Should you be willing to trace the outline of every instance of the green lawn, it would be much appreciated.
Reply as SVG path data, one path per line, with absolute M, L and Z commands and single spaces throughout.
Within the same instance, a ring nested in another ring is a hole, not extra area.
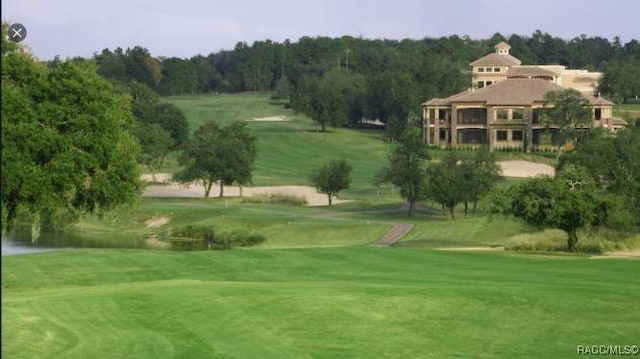
M 379 169 L 387 164 L 387 154 L 393 150 L 394 145 L 385 141 L 385 132 L 378 130 L 358 130 L 327 127 L 327 133 L 317 132 L 313 121 L 304 115 L 295 113 L 291 110 L 271 101 L 269 92 L 246 93 L 217 95 L 201 95 L 166 97 L 162 99 L 174 104 L 184 112 L 192 130 L 207 121 L 215 121 L 224 125 L 236 121 L 244 121 L 260 117 L 286 116 L 292 120 L 285 122 L 248 122 L 248 127 L 258 138 L 258 152 L 253 175 L 255 185 L 309 185 L 309 173 L 330 159 L 347 159 L 353 167 L 351 189 L 344 193 L 351 198 L 369 198 L 376 194 L 371 184 L 372 179 Z M 521 153 L 495 152 L 500 160 L 532 160 L 554 165 L 555 159 L 542 156 L 532 156 Z M 179 169 L 176 160 L 177 153 L 168 158 L 167 164 L 163 171 L 175 172 Z M 433 159 L 440 159 L 446 151 L 432 148 L 429 152 Z M 467 151 L 462 151 L 463 154 L 472 154 Z
M 299 248 L 357 246 L 370 244 L 381 238 L 397 223 L 413 223 L 414 229 L 396 245 L 407 247 L 453 247 L 502 245 L 514 235 L 540 231 L 517 219 L 497 218 L 491 222 L 485 215 L 474 217 L 459 213 L 459 218 L 454 220 L 434 209 L 421 209 L 412 217 L 407 217 L 406 209 L 402 209 L 397 197 L 390 197 L 396 203 L 370 203 L 357 201 L 332 207 L 316 207 L 243 203 L 241 199 L 208 199 L 142 198 L 138 209 L 124 209 L 113 212 L 102 218 L 88 216 L 70 227 L 73 233 L 79 233 L 89 238 L 105 238 L 109 235 L 137 241 L 153 234 L 166 235 L 171 229 L 187 225 L 211 225 L 222 231 L 243 230 L 263 234 L 267 240 L 257 248 Z M 147 228 L 145 222 L 154 217 L 166 217 L 170 221 L 160 228 Z
M 370 182 L 377 170 L 386 164 L 387 145 L 383 140 L 383 131 L 356 131 L 342 128 L 336 129 L 329 127 L 327 133 L 316 132 L 313 121 L 302 114 L 296 114 L 280 105 L 271 104 L 268 93 L 244 93 L 231 95 L 206 95 L 171 97 L 165 98 L 166 101 L 173 103 L 183 111 L 189 122 L 192 130 L 207 121 L 213 120 L 221 124 L 226 124 L 236 121 L 243 121 L 258 117 L 270 117 L 283 115 L 293 119 L 287 122 L 249 122 L 248 127 L 258 138 L 258 156 L 255 163 L 254 180 L 255 185 L 304 185 L 309 184 L 308 178 L 311 171 L 330 159 L 348 159 L 353 167 L 353 178 L 352 187 L 357 188 L 371 187 Z M 175 164 L 169 163 L 168 170 L 175 170 Z
M 637 279 L 640 262 L 631 260 L 595 260 L 579 257 L 550 258 L 502 253 L 461 253 L 414 249 L 353 248 L 324 249 L 248 250 L 185 252 L 125 250 L 74 250 L 2 258 L 2 355 L 8 358 L 62 357 L 67 358 L 107 357 L 166 358 L 172 357 L 191 358 L 230 357 L 239 358 L 384 357 L 412 358 L 423 357 L 445 357 L 554 358 L 575 356 L 577 344 L 637 344 L 640 337 L 640 283 Z

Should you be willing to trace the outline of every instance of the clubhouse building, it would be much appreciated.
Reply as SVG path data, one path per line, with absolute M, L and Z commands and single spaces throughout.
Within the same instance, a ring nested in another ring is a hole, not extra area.
M 603 74 L 581 70 L 567 70 L 564 66 L 552 65 L 531 66 L 521 65 L 521 61 L 509 54 L 510 45 L 502 42 L 495 46 L 496 51 L 471 63 L 472 71 L 472 87 L 468 90 L 446 98 L 434 98 L 422 104 L 425 129 L 425 139 L 428 144 L 442 147 L 473 146 L 487 146 L 492 150 L 501 148 L 520 149 L 529 151 L 536 147 L 553 146 L 554 133 L 558 129 L 542 123 L 541 112 L 544 108 L 544 95 L 548 92 L 572 88 L 578 90 L 588 102 L 592 117 L 592 127 L 601 127 L 614 131 L 626 127 L 626 121 L 613 117 L 613 103 L 595 95 L 598 82 Z

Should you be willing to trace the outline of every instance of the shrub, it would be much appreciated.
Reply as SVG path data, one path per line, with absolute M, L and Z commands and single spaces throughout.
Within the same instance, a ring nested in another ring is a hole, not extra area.
M 268 204 L 278 204 L 301 205 L 306 205 L 307 203 L 306 198 L 299 196 L 279 194 L 259 194 L 251 197 L 243 198 L 242 203 Z
M 173 249 L 180 250 L 197 250 L 212 249 L 216 250 L 229 249 L 234 247 L 249 246 L 255 245 L 263 242 L 267 239 L 263 235 L 239 230 L 228 232 L 217 233 L 214 227 L 201 225 L 189 225 L 175 229 L 171 233 L 171 237 L 167 238 L 171 244 Z

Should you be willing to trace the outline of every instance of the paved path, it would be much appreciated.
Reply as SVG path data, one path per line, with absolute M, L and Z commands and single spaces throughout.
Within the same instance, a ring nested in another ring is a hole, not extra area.
M 371 244 L 370 246 L 379 247 L 384 247 L 389 246 L 393 244 L 402 238 L 411 231 L 414 226 L 413 224 L 403 223 L 401 224 L 395 224 L 392 229 L 388 232 L 379 240 Z

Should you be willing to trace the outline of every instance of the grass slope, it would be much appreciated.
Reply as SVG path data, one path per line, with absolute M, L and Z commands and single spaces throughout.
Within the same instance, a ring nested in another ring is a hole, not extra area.
M 167 357 L 200 358 L 216 357 L 257 358 L 365 357 L 567 357 L 575 355 L 577 344 L 636 344 L 640 334 L 640 282 L 636 281 L 640 262 L 628 260 L 594 260 L 578 257 L 551 258 L 491 253 L 457 253 L 410 249 L 343 248 L 339 249 L 239 250 L 219 252 L 181 252 L 118 250 L 75 250 L 2 258 L 2 355 L 11 358 L 57 357 L 71 358 L 106 357 L 162 358 Z
M 212 96 L 206 95 L 171 97 L 165 99 L 180 108 L 185 114 L 192 130 L 204 123 L 212 120 L 224 125 L 237 121 L 244 121 L 259 117 L 269 117 L 283 115 L 293 120 L 285 122 L 249 122 L 248 127 L 258 138 L 258 154 L 255 165 L 254 178 L 254 185 L 309 185 L 309 173 L 330 159 L 348 159 L 353 166 L 352 181 L 352 188 L 371 188 L 370 181 L 379 168 L 386 164 L 387 145 L 382 139 L 383 133 L 379 131 L 356 131 L 342 128 L 336 129 L 329 128 L 327 133 L 316 132 L 312 120 L 301 114 L 294 114 L 292 110 L 270 103 L 268 93 L 243 93 L 241 94 Z

